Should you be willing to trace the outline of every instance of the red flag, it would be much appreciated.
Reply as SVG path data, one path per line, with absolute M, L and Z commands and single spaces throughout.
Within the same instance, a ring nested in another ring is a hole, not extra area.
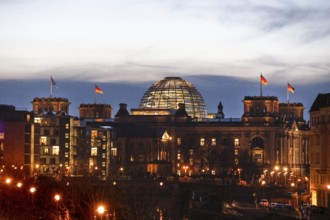
M 104 93 L 95 83 L 95 92 L 100 94 L 104 94 Z
M 268 85 L 268 82 L 265 77 L 261 74 L 260 80 L 262 84 L 267 85 Z
M 287 89 L 289 90 L 287 91 L 294 93 L 295 89 L 288 83 Z

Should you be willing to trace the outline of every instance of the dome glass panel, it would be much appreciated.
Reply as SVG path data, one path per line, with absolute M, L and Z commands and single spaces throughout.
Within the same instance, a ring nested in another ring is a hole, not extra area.
M 207 117 L 206 106 L 202 96 L 196 88 L 190 83 L 186 81 L 179 77 L 166 77 L 164 79 L 154 83 L 145 93 L 142 98 L 140 103 L 139 108 L 144 109 L 178 109 L 178 103 L 184 103 L 187 112 L 190 117 L 196 118 L 203 119 Z

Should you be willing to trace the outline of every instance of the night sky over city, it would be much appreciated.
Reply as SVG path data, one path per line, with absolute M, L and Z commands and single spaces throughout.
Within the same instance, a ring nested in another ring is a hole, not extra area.
M 155 82 L 167 76 L 178 76 L 192 83 L 202 94 L 207 105 L 207 112 L 216 112 L 218 103 L 222 101 L 226 117 L 241 117 L 243 109 L 241 100 L 246 96 L 260 95 L 259 86 L 260 72 L 264 75 L 269 84 L 263 87 L 263 95 L 277 96 L 281 102 L 286 102 L 287 86 L 288 81 L 295 89 L 295 93 L 290 93 L 290 102 L 300 102 L 305 104 L 305 115 L 318 93 L 328 93 L 330 86 L 330 52 L 327 46 L 330 42 L 330 3 L 326 1 L 283 1 L 208 1 L 107 1 L 103 0 L 91 1 L 79 0 L 50 2 L 38 0 L 0 0 L 0 80 L 1 104 L 13 104 L 18 108 L 32 110 L 31 100 L 35 97 L 49 97 L 50 76 L 54 78 L 56 86 L 53 91 L 54 97 L 66 97 L 71 101 L 70 114 L 77 115 L 79 103 L 94 103 L 94 83 L 104 91 L 103 95 L 97 95 L 97 102 L 112 104 L 115 113 L 119 103 L 127 103 L 129 108 L 136 108 L 145 91 Z

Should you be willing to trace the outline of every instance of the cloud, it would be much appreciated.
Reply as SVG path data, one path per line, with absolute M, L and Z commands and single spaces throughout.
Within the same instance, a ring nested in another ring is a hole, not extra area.
M 130 81 L 128 82 L 155 80 L 172 73 L 180 75 L 218 75 L 242 77 L 252 79 L 262 71 L 274 75 L 286 75 L 293 79 L 316 80 L 325 80 L 329 74 L 329 51 L 325 45 L 329 45 L 330 21 L 330 3 L 323 1 L 286 1 L 282 0 L 272 1 L 228 1 L 197 0 L 153 1 L 146 0 L 136 1 L 69 1 L 60 0 L 52 3 L 36 0 L 34 1 L 13 1 L 23 6 L 16 8 L 13 2 L 10 6 L 8 1 L 0 1 L 0 24 L 2 31 L 0 38 L 0 79 L 35 78 L 47 78 L 51 75 L 70 80 L 75 79 L 91 81 Z M 315 74 L 322 77 L 312 79 Z

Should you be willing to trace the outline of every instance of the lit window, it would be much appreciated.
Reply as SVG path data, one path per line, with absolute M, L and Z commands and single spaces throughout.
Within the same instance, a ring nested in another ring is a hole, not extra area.
M 65 157 L 69 157 L 69 152 L 65 152 Z
M 42 151 L 44 155 L 45 154 L 48 154 L 49 153 L 48 148 L 49 147 L 44 147 Z
M 93 138 L 97 138 L 97 130 L 92 130 L 91 133 L 91 137 Z
M 34 123 L 39 123 L 40 125 L 41 121 L 41 118 L 39 117 L 35 117 L 34 119 Z
M 102 171 L 102 175 L 105 176 L 106 174 L 106 173 L 103 169 Z
M 130 161 L 133 162 L 134 160 L 134 159 L 133 155 L 130 155 Z
M 117 156 L 117 148 L 112 148 L 111 151 L 111 155 L 113 156 Z
M 65 133 L 65 138 L 69 138 L 69 133 Z
M 69 164 L 68 162 L 64 162 L 66 163 L 64 164 L 66 167 L 70 165 Z
M 47 137 L 43 136 L 44 137 L 40 137 L 40 144 L 43 145 L 47 145 Z
M 238 155 L 239 154 L 239 150 L 237 149 L 234 150 L 235 155 Z
M 65 148 L 69 148 L 69 143 L 67 141 L 65 144 Z
M 240 139 L 236 138 L 234 140 L 234 146 L 239 146 L 239 140 Z
M 193 151 L 194 153 L 193 149 L 189 149 L 189 154 L 192 155 L 193 155 Z
M 103 150 L 107 149 L 106 148 L 106 144 L 103 144 L 102 147 Z
M 69 125 L 68 122 L 65 126 L 66 129 L 69 129 Z
M 177 145 L 180 146 L 181 144 L 181 138 L 177 138 Z
M 59 155 L 59 146 L 53 146 L 52 152 L 53 150 L 53 155 Z
M 177 159 L 180 160 L 181 158 L 181 154 L 179 152 L 177 155 Z
M 216 138 L 212 138 L 211 140 L 211 144 L 212 146 L 216 146 Z
M 106 154 L 104 153 L 102 153 L 102 158 L 106 158 Z
M 200 146 L 204 146 L 205 144 L 205 138 L 201 138 L 200 141 Z
M 106 166 L 106 162 L 102 162 L 102 166 L 105 167 Z
M 96 147 L 92 147 L 91 150 L 91 156 L 97 156 L 97 148 Z

